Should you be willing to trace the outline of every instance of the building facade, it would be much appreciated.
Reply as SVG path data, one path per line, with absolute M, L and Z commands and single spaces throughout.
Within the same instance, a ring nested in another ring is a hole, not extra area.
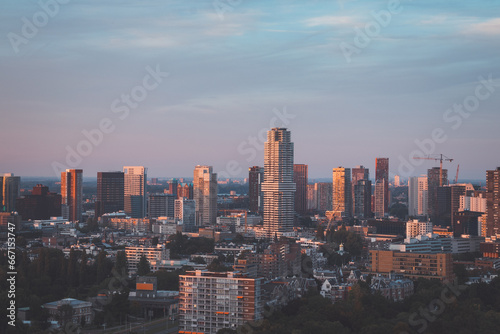
M 11 212 L 16 211 L 16 201 L 20 194 L 20 177 L 10 173 L 5 173 L 0 179 L 0 212 Z
M 495 170 L 490 170 L 486 172 L 486 184 L 487 188 L 486 195 L 486 219 L 484 231 L 484 236 L 487 237 L 496 236 L 494 235 L 500 234 L 500 166 Z
M 147 169 L 143 166 L 123 166 L 124 178 L 124 210 L 131 218 L 145 218 L 147 211 Z
M 332 210 L 336 219 L 348 218 L 352 218 L 352 195 L 351 176 L 351 172 L 350 168 L 337 167 L 333 169 L 332 198 Z
M 263 195 L 261 187 L 264 179 L 264 167 L 254 166 L 249 168 L 249 208 L 250 212 L 257 213 L 261 212 L 263 209 Z
M 175 218 L 182 222 L 183 227 L 183 231 L 188 232 L 194 232 L 196 228 L 196 203 L 193 199 L 182 198 L 175 200 Z
M 267 135 L 267 141 L 264 146 L 264 182 L 262 185 L 262 189 L 264 196 L 264 212 L 263 217 L 267 238 L 279 237 L 293 232 L 294 220 L 294 205 L 296 185 L 293 181 L 294 149 L 294 145 L 291 141 L 291 133 L 285 128 L 272 128 Z
M 308 165 L 302 164 L 294 164 L 294 181 L 296 185 L 295 199 L 294 204 L 296 213 L 302 215 L 306 214 L 307 210 L 307 196 L 308 174 Z
M 262 319 L 262 301 L 261 294 L 262 278 L 252 278 L 237 272 L 223 272 L 219 273 L 196 270 L 179 276 L 179 333 L 215 334 L 221 329 L 226 328 L 235 330 L 246 323 Z
M 61 172 L 61 210 L 63 218 L 72 221 L 81 221 L 82 217 L 82 208 L 83 196 L 82 179 L 83 171 L 80 169 L 68 169 L 64 172 Z
M 217 174 L 213 172 L 212 166 L 203 166 L 197 165 L 194 170 L 193 191 L 195 193 L 193 197 L 196 203 L 196 214 L 197 226 L 204 226 L 213 225 L 216 223 L 217 211 Z
M 377 193 L 375 193 L 375 212 L 377 216 L 381 217 L 385 216 L 388 212 L 389 202 L 390 201 L 389 194 L 389 158 L 376 158 L 376 170 L 375 181 L 382 189 Z M 378 195 L 379 199 L 376 199 Z
M 103 214 L 117 212 L 124 209 L 124 173 L 117 171 L 115 172 L 97 172 L 97 200 L 95 204 L 95 212 L 96 218 L 100 218 Z

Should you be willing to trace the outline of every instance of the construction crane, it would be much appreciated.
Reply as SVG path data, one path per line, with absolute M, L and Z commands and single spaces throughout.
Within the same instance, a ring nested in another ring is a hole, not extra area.
M 459 165 L 457 165 L 457 170 L 455 180 L 455 184 L 459 183 L 458 182 L 459 170 Z
M 440 183 L 440 186 L 443 186 L 442 176 L 443 168 L 443 161 L 447 161 L 451 162 L 454 160 L 447 157 L 442 154 L 438 154 L 436 155 L 429 155 L 425 157 L 413 157 L 414 159 L 418 159 L 431 160 L 440 161 L 440 175 L 439 179 Z

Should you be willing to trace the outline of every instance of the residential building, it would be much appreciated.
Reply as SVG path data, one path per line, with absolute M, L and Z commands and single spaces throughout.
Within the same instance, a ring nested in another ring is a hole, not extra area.
M 170 250 L 165 247 L 165 245 L 159 244 L 155 247 L 141 247 L 143 246 L 135 247 L 126 247 L 125 250 L 126 255 L 128 268 L 129 273 L 135 273 L 137 270 L 137 266 L 142 256 L 145 256 L 149 262 L 152 268 L 159 265 L 162 261 L 166 261 L 170 259 Z
M 432 222 L 437 221 L 439 216 L 438 205 L 438 188 L 448 184 L 448 173 L 447 169 L 442 169 L 442 176 L 440 181 L 440 167 L 435 167 L 429 170 L 427 175 L 428 179 L 428 214 Z
M 174 218 L 174 209 L 175 205 L 176 195 L 163 193 L 158 193 L 156 194 L 149 194 L 148 209 L 148 218 L 152 218 L 165 217 Z
M 375 192 L 375 213 L 377 217 L 384 217 L 388 212 L 389 203 L 390 199 L 389 194 L 389 158 L 377 158 L 375 163 L 376 167 L 375 178 L 375 186 L 378 184 L 380 189 L 379 192 Z
M 486 172 L 486 184 L 487 188 L 486 193 L 486 221 L 484 225 L 484 236 L 489 237 L 500 234 L 500 166 L 495 170 L 490 170 Z
M 262 185 L 262 189 L 264 196 L 264 210 L 263 214 L 264 226 L 268 239 L 279 237 L 283 235 L 287 236 L 293 233 L 294 219 L 294 195 L 296 188 L 293 178 L 294 152 L 294 145 L 291 141 L 291 133 L 285 128 L 272 128 L 267 135 L 267 140 L 264 145 L 264 182 Z
M 354 216 L 360 219 L 366 219 L 371 218 L 372 214 L 371 209 L 371 201 L 372 197 L 371 193 L 372 189 L 372 185 L 370 180 L 359 180 L 354 187 Z
M 294 182 L 296 185 L 295 198 L 294 205 L 296 214 L 305 215 L 307 211 L 307 196 L 308 174 L 308 165 L 302 164 L 294 164 L 294 173 L 293 171 Z
M 261 212 L 263 209 L 263 195 L 261 187 L 264 179 L 264 167 L 254 166 L 249 168 L 249 176 L 248 180 L 249 184 L 249 208 L 250 212 L 257 213 Z
M 175 205 L 174 214 L 175 218 L 182 222 L 182 227 L 184 232 L 194 232 L 196 229 L 196 204 L 195 200 L 184 198 L 175 200 Z
M 426 235 L 433 232 L 433 226 L 431 222 L 427 221 L 422 221 L 422 222 L 415 219 L 411 220 L 406 223 L 406 238 L 414 238 L 420 235 Z
M 184 275 L 179 275 L 179 333 L 185 333 L 216 334 L 220 329 L 227 328 L 235 330 L 246 323 L 262 320 L 262 301 L 261 296 L 262 278 L 251 278 L 242 273 L 234 272 L 211 272 L 198 270 L 188 272 Z

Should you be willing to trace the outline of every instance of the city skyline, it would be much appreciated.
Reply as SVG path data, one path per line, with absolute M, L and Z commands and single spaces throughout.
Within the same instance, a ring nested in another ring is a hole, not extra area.
M 485 179 L 485 171 L 500 165 L 497 155 L 500 139 L 496 129 L 500 116 L 495 109 L 499 102 L 500 21 L 497 16 L 499 3 L 458 1 L 451 7 L 445 2 L 425 1 L 403 1 L 393 9 L 387 1 L 317 1 L 312 2 L 288 1 L 269 2 L 251 1 L 236 2 L 223 12 L 218 12 L 210 1 L 169 2 L 143 1 L 139 7 L 132 2 L 118 8 L 108 1 L 86 3 L 70 2 L 48 12 L 36 2 L 21 1 L 7 4 L 1 14 L 0 69 L 4 75 L 0 79 L 1 141 L 9 144 L 2 147 L 2 171 L 22 176 L 58 177 L 53 164 L 65 169 L 83 169 L 86 177 L 127 165 L 148 165 L 151 177 L 170 175 L 187 176 L 197 164 L 211 165 L 219 176 L 245 177 L 249 166 L 263 165 L 263 145 L 266 131 L 276 126 L 288 128 L 294 135 L 296 163 L 309 165 L 309 178 L 328 178 L 333 167 L 363 165 L 373 170 L 375 157 L 389 157 L 391 164 L 390 175 L 417 176 L 436 166 L 433 162 L 413 161 L 410 157 L 415 150 L 442 153 L 455 160 L 445 165 L 452 177 L 460 163 L 460 179 Z M 402 158 L 413 169 L 408 175 L 401 174 Z M 67 164 L 68 151 L 84 152 L 73 158 L 74 165 Z M 28 26 L 45 15 L 47 22 L 41 20 L 30 33 Z M 164 143 L 163 154 L 156 154 L 156 143 Z M 366 26 L 375 30 L 366 35 Z

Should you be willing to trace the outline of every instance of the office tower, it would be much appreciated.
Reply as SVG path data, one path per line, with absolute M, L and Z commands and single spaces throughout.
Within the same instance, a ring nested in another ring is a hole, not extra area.
M 119 171 L 113 172 L 97 172 L 97 200 L 95 204 L 95 214 L 96 218 L 100 218 L 103 214 L 117 212 L 124 209 L 124 173 Z
M 72 221 L 81 221 L 82 215 L 82 203 L 83 199 L 82 178 L 83 171 L 80 169 L 67 169 L 66 172 L 61 172 L 61 210 L 63 218 Z
M 354 187 L 354 216 L 360 219 L 364 219 L 371 218 L 372 214 L 371 209 L 371 201 L 372 195 L 371 193 L 372 189 L 371 180 L 359 180 Z
M 394 180 L 394 186 L 396 187 L 400 187 L 400 177 L 399 175 L 395 175 Z
M 437 190 L 440 186 L 440 167 L 435 167 L 428 170 L 427 178 L 428 182 L 428 214 L 432 222 L 438 218 L 437 205 L 438 207 L 438 190 Z M 447 179 L 448 180 L 447 170 L 443 168 L 442 175 L 442 185 L 448 185 Z
M 482 236 L 489 237 L 494 236 L 500 233 L 500 166 L 495 170 L 490 170 L 486 172 L 486 184 L 487 188 L 486 193 L 486 221 L 484 231 L 485 234 Z
M 147 204 L 147 168 L 140 166 L 123 166 L 124 178 L 124 209 L 126 214 L 133 218 L 143 218 L 146 216 Z
M 193 199 L 194 194 L 193 193 L 193 184 L 191 183 L 179 183 L 177 189 L 177 199 L 187 198 L 188 199 Z
M 333 169 L 332 198 L 332 209 L 334 213 L 336 219 L 343 218 L 348 218 L 352 217 L 352 197 L 351 176 L 351 172 L 350 168 L 337 167 Z
M 307 195 L 308 173 L 308 165 L 302 164 L 294 164 L 294 182 L 296 185 L 295 199 L 294 202 L 295 212 L 301 215 L 305 215 L 307 211 Z
M 322 212 L 331 211 L 332 209 L 332 205 L 333 183 L 327 182 L 323 183 L 317 183 L 315 184 L 315 188 L 317 192 L 317 200 L 318 210 Z
M 202 226 L 213 225 L 216 223 L 217 213 L 217 174 L 213 172 L 212 166 L 203 166 L 197 165 L 194 170 L 193 185 L 194 199 L 196 203 L 196 212 L 197 226 Z
M 376 158 L 376 174 L 375 181 L 376 185 L 379 184 L 379 187 L 383 187 L 383 192 L 379 191 L 378 193 L 379 199 L 375 198 L 375 211 L 378 217 L 383 217 L 388 212 L 389 200 L 389 158 Z M 377 197 L 377 192 L 374 196 Z
M 16 210 L 23 220 L 46 220 L 51 218 L 49 217 L 56 217 L 61 216 L 61 195 L 59 194 L 49 192 L 48 187 L 40 184 L 37 184 L 33 189 L 30 195 L 26 195 L 16 200 Z
M 159 193 L 156 194 L 149 194 L 148 209 L 148 218 L 152 218 L 165 217 L 174 218 L 174 210 L 176 197 L 171 194 Z
M 428 197 L 428 193 L 427 176 L 423 176 L 419 177 L 410 177 L 408 181 L 408 200 L 409 216 L 423 216 L 427 215 Z
M 189 271 L 184 275 L 179 275 L 179 333 L 215 334 L 220 330 L 224 328 L 235 330 L 246 323 L 259 321 L 262 317 L 262 310 L 263 304 L 261 294 L 263 278 L 250 278 L 246 274 L 235 272 L 210 272 L 198 270 L 196 271 Z
M 249 184 L 249 211 L 256 213 L 263 211 L 263 195 L 261 187 L 263 182 L 264 176 L 264 167 L 254 166 L 249 168 L 249 176 L 248 180 Z
M 173 195 L 177 198 L 178 198 L 178 185 L 179 183 L 177 179 L 172 179 L 167 182 L 168 186 L 168 192 L 166 193 Z
M 11 173 L 5 173 L 0 179 L 0 211 L 7 212 L 11 212 L 16 211 L 16 200 L 20 194 L 20 176 L 15 176 Z
M 362 166 L 357 166 L 351 170 L 352 178 L 351 186 L 352 184 L 353 208 L 353 214 L 356 215 L 356 212 L 361 213 L 361 212 L 368 213 L 364 208 L 356 208 L 355 192 L 355 187 L 359 181 L 364 180 L 369 180 L 369 169 Z M 371 197 L 370 198 L 369 202 L 364 200 L 362 202 L 358 200 L 358 204 L 367 203 L 371 203 Z M 363 189 L 363 199 L 366 194 Z M 368 186 L 366 182 L 363 182 L 364 186 Z M 368 209 L 371 214 L 371 207 Z M 371 188 L 370 188 L 369 192 L 371 196 Z M 371 186 L 371 182 L 368 184 Z
M 184 198 L 179 199 L 175 200 L 175 206 L 174 215 L 176 219 L 182 221 L 183 227 L 183 232 L 194 232 L 196 225 L 196 204 L 195 200 Z
M 264 182 L 262 185 L 262 189 L 264 196 L 264 212 L 263 216 L 265 233 L 269 239 L 293 232 L 294 216 L 294 202 L 295 184 L 293 180 L 294 145 L 291 141 L 291 133 L 285 128 L 274 128 L 267 132 L 267 140 L 264 145 Z

